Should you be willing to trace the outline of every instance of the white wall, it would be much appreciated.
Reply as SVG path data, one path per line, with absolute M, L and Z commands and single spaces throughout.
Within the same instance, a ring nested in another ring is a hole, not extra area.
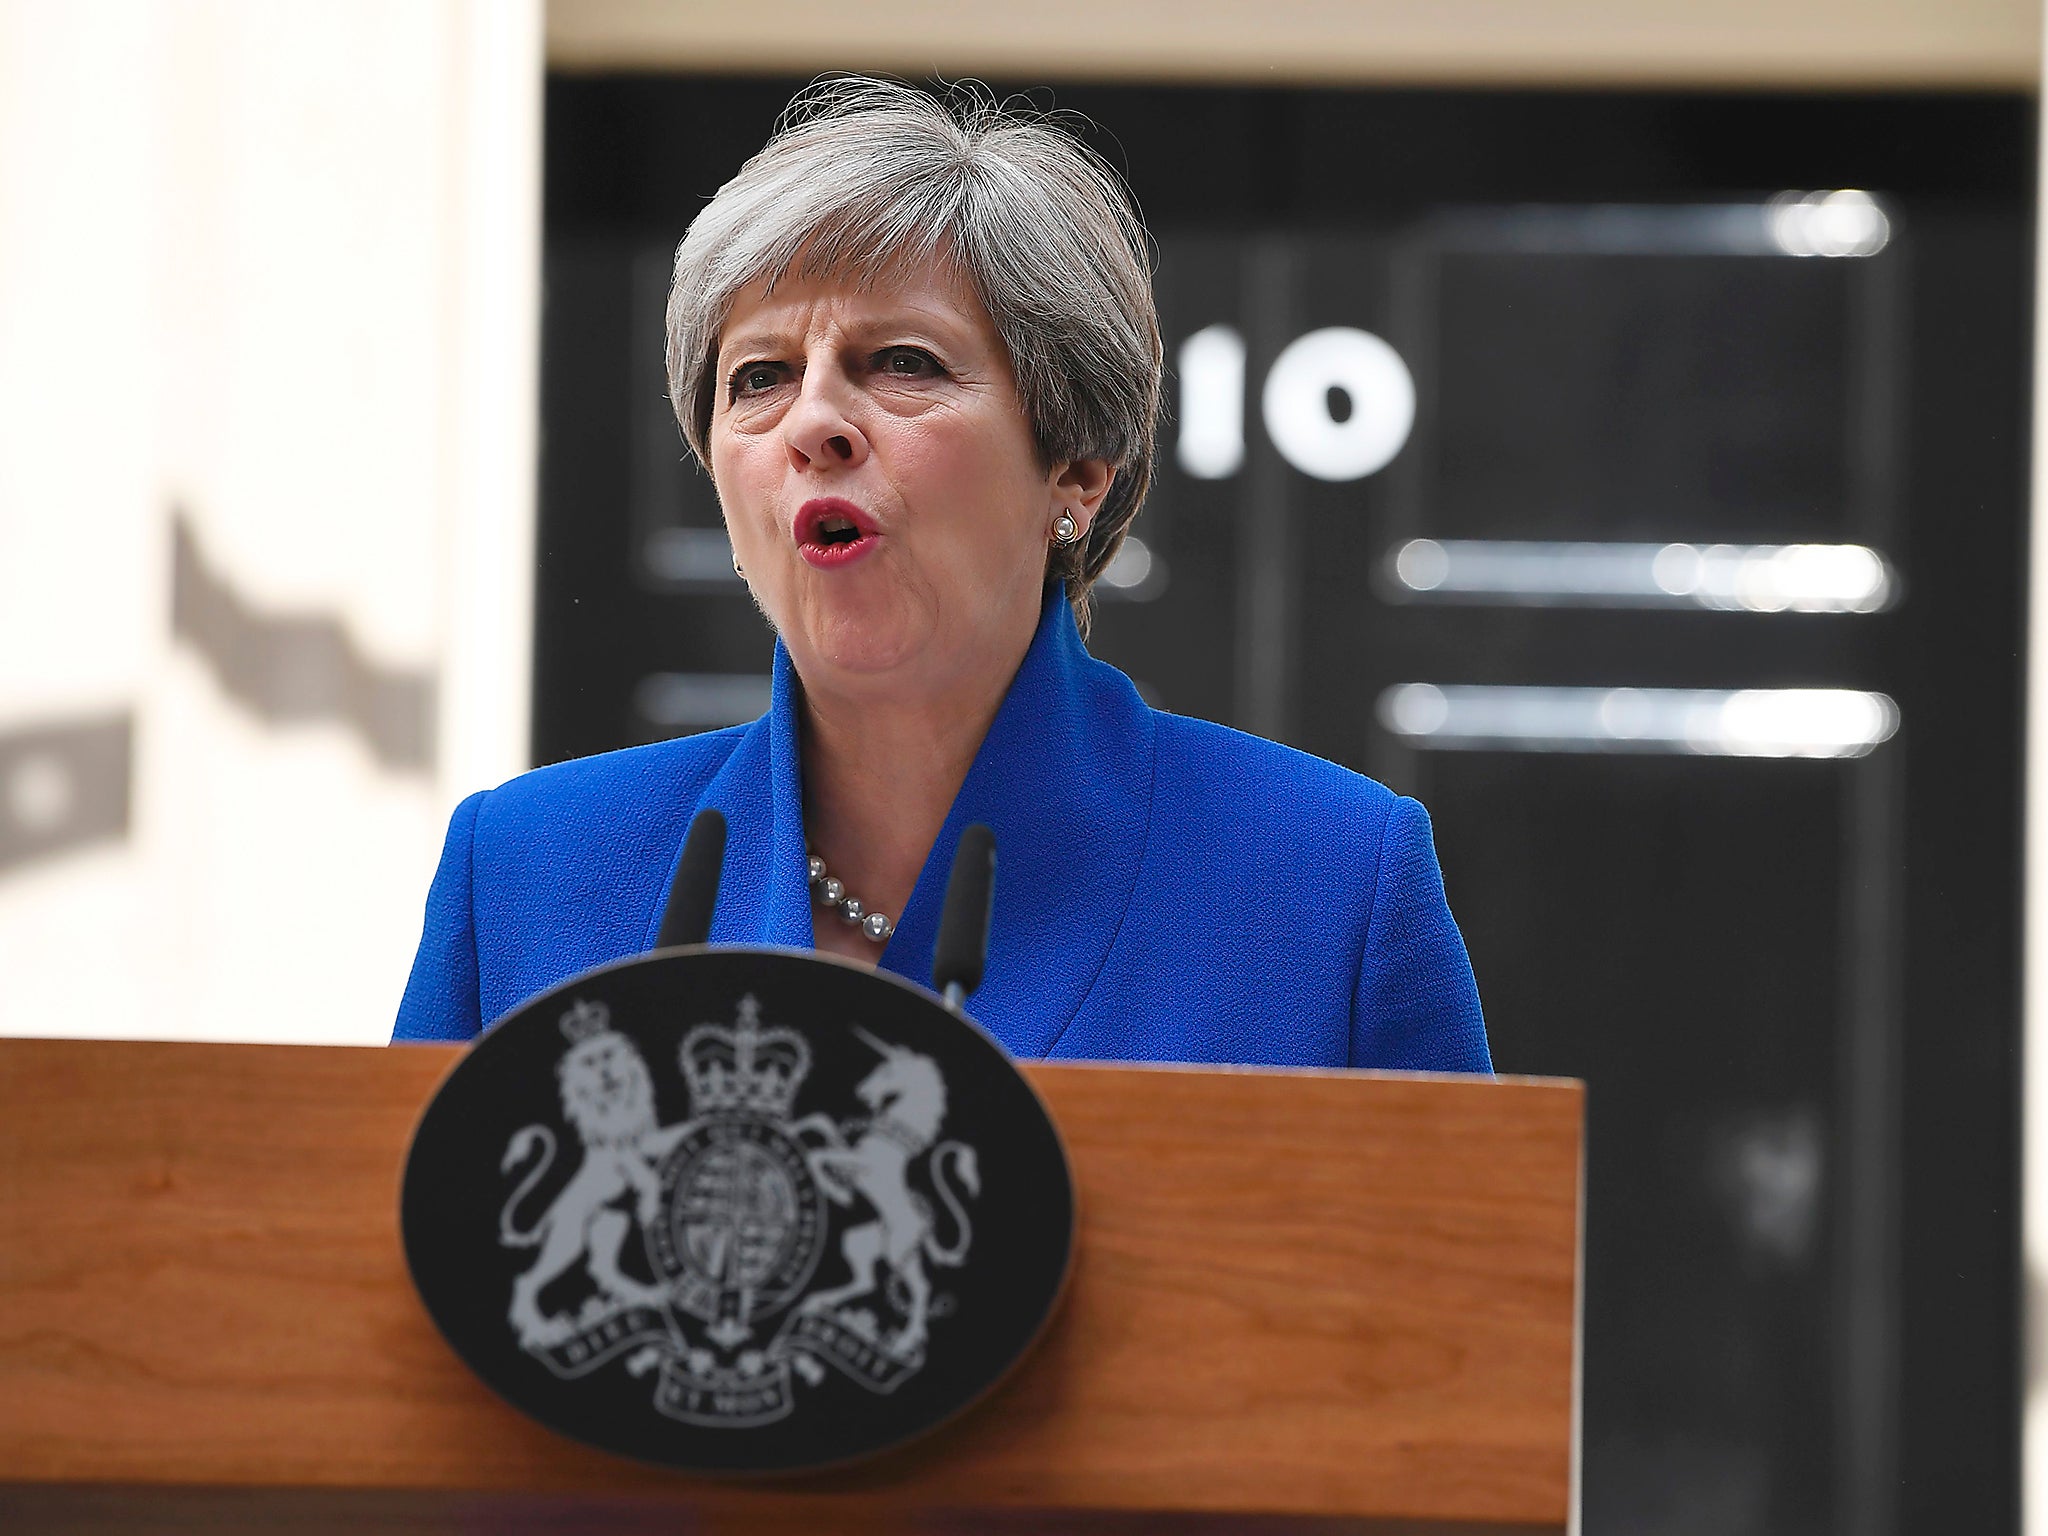
M 455 798 L 527 765 L 542 17 L 534 0 L 0 0 L 0 619 L 0 817 L 65 813 L 65 752 L 20 747 L 95 715 L 133 719 L 126 833 L 0 860 L 0 1033 L 368 1042 L 386 1037 L 412 951 L 442 823 Z M 196 635 L 173 633 L 172 510 L 178 507 L 211 576 Z M 218 625 L 223 592 L 241 621 Z

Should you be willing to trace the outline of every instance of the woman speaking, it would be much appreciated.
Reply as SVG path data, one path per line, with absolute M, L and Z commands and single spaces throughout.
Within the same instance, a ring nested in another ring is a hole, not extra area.
M 776 634 L 770 711 L 750 725 L 545 767 L 467 800 L 454 813 L 395 1033 L 399 1039 L 465 1039 L 536 992 L 653 944 L 686 828 L 700 808 L 720 809 L 730 832 L 712 941 L 824 949 L 918 980 L 929 978 L 944 883 L 961 829 L 985 821 L 1000 849 L 989 954 L 972 1014 L 1016 1056 L 1487 1071 L 1489 1059 L 1476 987 L 1420 805 L 1346 769 L 1251 736 L 1148 708 L 1127 678 L 1085 650 L 1089 595 L 1146 496 L 1161 392 L 1162 353 L 1142 225 L 1114 176 L 1067 134 L 975 96 L 945 104 L 906 86 L 856 79 L 801 94 L 772 139 L 700 213 L 678 250 L 667 317 L 667 377 L 680 430 L 715 482 L 738 568 Z

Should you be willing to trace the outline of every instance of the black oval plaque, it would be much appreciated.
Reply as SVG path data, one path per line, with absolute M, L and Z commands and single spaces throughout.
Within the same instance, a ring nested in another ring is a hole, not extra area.
M 405 1165 L 400 1214 L 408 1266 L 429 1314 L 455 1351 L 502 1397 L 554 1430 L 613 1452 L 701 1473 L 795 1472 L 869 1456 L 936 1427 L 985 1393 L 1033 1343 L 1061 1293 L 1074 1241 L 1074 1197 L 1063 1146 L 1038 1096 L 995 1042 L 928 992 L 882 972 L 806 952 L 720 947 L 663 951 L 588 972 L 529 1002 L 488 1030 L 459 1062 L 423 1113 Z

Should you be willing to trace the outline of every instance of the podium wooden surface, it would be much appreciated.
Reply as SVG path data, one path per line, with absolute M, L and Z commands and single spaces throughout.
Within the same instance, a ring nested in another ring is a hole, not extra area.
M 1554 1532 L 1566 1529 L 1573 1492 L 1576 1294 L 1583 1096 L 1577 1083 L 1368 1074 L 1030 1064 L 1026 1069 L 1061 1125 L 1077 1175 L 1082 1241 L 1068 1294 L 1041 1344 L 989 1398 L 923 1442 L 849 1471 L 778 1483 L 711 1483 L 628 1462 L 559 1439 L 509 1409 L 471 1376 L 435 1334 L 406 1277 L 396 1225 L 397 1178 L 413 1122 L 456 1051 L 0 1039 L 0 1529 L 27 1530 L 784 1530 Z

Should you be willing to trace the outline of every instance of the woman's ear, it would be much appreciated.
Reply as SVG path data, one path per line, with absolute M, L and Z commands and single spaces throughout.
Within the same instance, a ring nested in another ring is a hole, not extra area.
M 1107 461 L 1100 459 L 1079 459 L 1056 467 L 1050 484 L 1060 509 L 1071 512 L 1080 526 L 1080 536 L 1085 538 L 1113 483 L 1116 469 Z

